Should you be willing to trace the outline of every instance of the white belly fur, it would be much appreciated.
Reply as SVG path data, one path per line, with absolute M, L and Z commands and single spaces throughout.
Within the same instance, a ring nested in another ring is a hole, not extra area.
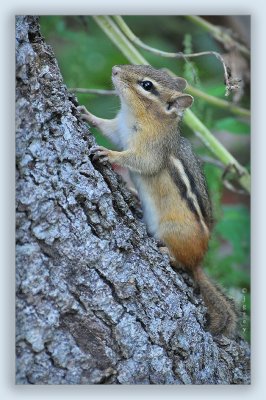
M 130 139 L 132 139 L 132 133 L 130 130 L 133 125 L 134 125 L 134 121 L 129 112 L 128 114 L 124 105 L 123 109 L 122 107 L 118 116 L 118 127 L 119 141 L 123 148 L 123 149 L 127 149 L 128 148 Z
M 158 212 L 156 209 L 155 203 L 146 185 L 145 181 L 141 175 L 136 173 L 131 172 L 130 175 L 133 182 L 138 192 L 142 207 L 144 216 L 144 221 L 147 227 L 149 233 L 155 236 L 158 231 L 158 217 L 157 219 Z
M 148 229 L 149 233 L 155 236 L 158 229 L 158 220 L 156 217 L 157 214 L 155 204 L 146 186 L 145 180 L 143 178 L 140 174 L 130 171 L 130 176 L 134 185 L 138 192 L 142 207 L 144 216 L 144 220 Z M 132 134 L 131 129 L 135 122 L 130 113 L 126 106 L 122 107 L 118 116 L 118 128 L 120 142 L 124 150 L 128 148 L 130 139 L 132 139 Z

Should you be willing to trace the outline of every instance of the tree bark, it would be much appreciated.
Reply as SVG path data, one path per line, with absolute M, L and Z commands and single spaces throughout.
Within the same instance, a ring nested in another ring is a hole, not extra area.
M 235 340 L 213 336 L 204 329 L 206 308 L 200 296 L 195 292 L 193 282 L 187 274 L 174 272 L 169 265 L 168 257 L 158 251 L 155 240 L 147 235 L 144 224 L 136 217 L 138 208 L 136 201 L 110 167 L 91 160 L 88 149 L 95 143 L 86 125 L 78 117 L 75 98 L 68 92 L 64 84 L 53 52 L 41 36 L 37 17 L 19 16 L 16 20 L 16 50 L 17 84 L 16 88 L 17 224 L 16 304 L 17 308 L 17 383 L 25 384 L 249 384 L 249 347 L 240 337 Z

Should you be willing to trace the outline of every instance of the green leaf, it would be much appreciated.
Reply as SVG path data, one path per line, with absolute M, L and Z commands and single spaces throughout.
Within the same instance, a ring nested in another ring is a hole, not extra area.
M 237 120 L 237 119 L 232 117 L 228 117 L 228 118 L 221 119 L 217 121 L 214 125 L 214 130 L 219 131 L 227 131 L 231 133 L 238 134 L 249 134 L 250 132 L 250 126 L 249 124 L 242 121 Z

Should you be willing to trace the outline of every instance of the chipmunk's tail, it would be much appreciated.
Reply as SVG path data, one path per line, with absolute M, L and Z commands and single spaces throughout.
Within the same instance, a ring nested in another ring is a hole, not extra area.
M 237 323 L 238 318 L 235 306 L 232 300 L 231 300 L 224 294 L 220 288 L 211 282 L 200 266 L 195 268 L 193 272 L 194 278 L 198 284 L 203 298 L 206 305 L 208 309 L 209 318 L 208 325 L 208 329 L 214 334 L 223 334 L 229 337 L 233 337 L 236 333 Z

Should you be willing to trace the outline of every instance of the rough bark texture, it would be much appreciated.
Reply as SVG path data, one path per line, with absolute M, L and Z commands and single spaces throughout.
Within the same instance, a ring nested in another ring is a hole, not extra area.
M 137 219 L 135 201 L 111 168 L 91 161 L 88 150 L 94 141 L 85 124 L 78 119 L 75 102 L 64 85 L 53 52 L 41 36 L 37 17 L 16 17 L 17 107 L 17 268 L 17 384 L 92 384 L 99 383 L 124 384 L 249 384 L 249 349 L 247 344 L 239 338 L 235 341 L 223 337 L 215 338 L 204 329 L 206 307 L 198 294 L 194 293 L 193 283 L 185 273 L 178 274 L 170 268 L 167 256 L 159 253 L 154 239 L 148 237 L 143 223 Z

